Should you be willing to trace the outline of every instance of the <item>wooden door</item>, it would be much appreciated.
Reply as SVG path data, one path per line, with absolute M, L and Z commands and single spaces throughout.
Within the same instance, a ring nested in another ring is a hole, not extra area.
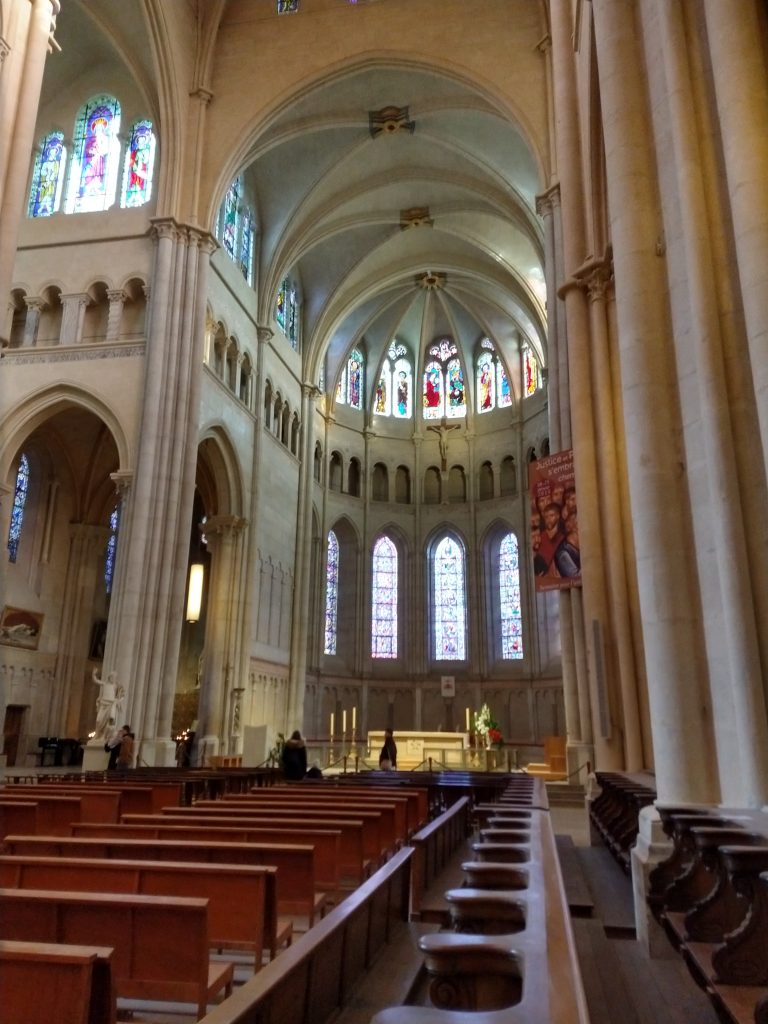
M 23 718 L 26 707 L 19 705 L 8 705 L 6 709 L 3 730 L 3 752 L 6 756 L 6 766 L 14 766 L 16 762 Z

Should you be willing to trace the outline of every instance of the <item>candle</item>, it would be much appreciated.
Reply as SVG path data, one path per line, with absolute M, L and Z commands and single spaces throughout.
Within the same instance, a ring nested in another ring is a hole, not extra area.
M 466 707 L 465 711 L 466 731 L 469 732 L 470 730 L 470 711 L 469 707 Z
M 354 738 L 356 731 L 356 706 L 353 706 L 352 713 L 352 737 Z
M 346 734 L 347 722 L 347 712 L 345 708 L 342 712 L 342 740 Z
M 330 738 L 332 742 L 334 735 L 334 729 L 335 717 L 333 712 L 331 712 L 330 717 Z

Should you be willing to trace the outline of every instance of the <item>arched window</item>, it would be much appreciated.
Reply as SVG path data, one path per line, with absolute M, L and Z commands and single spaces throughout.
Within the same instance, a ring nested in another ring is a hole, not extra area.
M 111 594 L 114 577 L 114 573 L 119 527 L 120 506 L 117 504 L 110 515 L 109 523 L 110 535 L 107 544 L 104 571 L 104 577 L 106 593 Z
M 422 407 L 424 419 L 459 418 L 466 416 L 466 398 L 464 376 L 456 345 L 446 337 L 429 348 L 428 356 L 433 357 L 426 363 L 423 378 Z
M 454 537 L 447 535 L 439 542 L 434 550 L 432 562 L 433 632 L 434 660 L 462 661 L 466 659 L 466 609 L 465 560 L 463 548 Z
M 23 520 L 29 485 L 29 462 L 26 454 L 22 453 L 20 459 L 16 480 L 7 547 L 9 552 L 9 561 L 15 563 L 17 558 L 18 548 L 21 536 Z
M 383 362 L 374 398 L 374 414 L 406 419 L 412 416 L 412 393 L 413 387 L 411 366 L 406 348 L 403 344 L 393 341 Z
M 363 376 L 364 366 L 364 361 L 361 352 L 357 349 L 353 349 L 349 357 L 347 365 L 347 403 L 351 408 L 362 409 L 363 405 L 363 396 L 364 380 Z
M 51 132 L 41 140 L 34 167 L 28 207 L 28 217 L 48 217 L 59 209 L 63 186 L 66 157 L 63 132 Z
M 232 181 L 225 195 L 221 213 L 220 230 L 220 240 L 224 249 L 231 259 L 237 260 L 237 243 L 240 213 L 242 186 L 242 180 L 238 177 Z
M 289 278 L 285 278 L 278 292 L 275 317 L 279 326 L 294 350 L 298 349 L 298 299 L 296 286 Z
M 347 493 L 353 496 L 360 497 L 361 475 L 361 465 L 359 459 L 353 457 L 350 461 L 348 469 L 348 482 Z
M 121 114 L 120 104 L 114 97 L 102 95 L 89 100 L 79 111 L 76 119 L 73 140 L 73 152 L 65 211 L 69 213 L 107 210 L 114 203 L 119 169 L 120 151 L 119 133 Z
M 494 473 L 492 463 L 487 461 L 481 464 L 479 475 L 479 483 L 478 494 L 479 500 L 488 500 L 494 498 Z
M 383 501 L 385 502 L 389 500 L 389 488 L 388 469 L 385 463 L 378 462 L 374 465 L 372 475 L 371 497 L 373 501 Z
M 398 558 L 396 546 L 388 537 L 384 536 L 377 540 L 373 550 L 372 581 L 372 621 L 371 654 L 373 658 L 396 658 L 398 651 L 397 637 L 398 625 L 397 599 L 398 595 Z
M 507 456 L 502 460 L 501 467 L 500 492 L 502 497 L 517 494 L 517 474 L 515 461 L 513 456 Z
M 335 655 L 337 646 L 338 585 L 339 575 L 339 544 L 335 533 L 332 529 L 328 534 L 328 541 L 326 579 L 326 601 L 324 654 L 329 655 Z
M 522 617 L 521 608 L 518 541 L 514 534 L 510 532 L 503 537 L 499 546 L 498 567 L 499 601 L 501 628 L 501 657 L 505 660 L 517 660 L 523 658 Z
M 393 401 L 392 414 L 397 418 L 410 419 L 413 411 L 413 377 L 411 365 L 407 358 L 399 358 L 394 365 L 392 384 L 392 397 Z
M 121 198 L 121 208 L 139 207 L 147 203 L 151 195 L 156 143 L 152 122 L 146 119 L 135 122 L 131 129 L 129 142 L 125 158 Z
M 391 369 L 389 360 L 385 359 L 382 365 L 379 380 L 377 384 L 374 401 L 374 413 L 377 415 L 390 416 L 391 412 L 391 388 L 392 384 Z
M 539 386 L 539 381 L 538 364 L 534 355 L 530 348 L 527 345 L 523 347 L 522 355 L 523 361 L 523 376 L 524 396 L 529 397 L 535 394 Z
M 478 413 L 488 412 L 495 408 L 496 400 L 495 373 L 496 369 L 492 354 L 485 349 L 477 359 L 476 374 L 476 382 L 477 394 L 476 399 Z
M 500 360 L 497 364 L 497 386 L 498 392 L 497 399 L 498 407 L 503 408 L 511 406 L 512 402 L 512 397 L 507 373 Z
M 401 465 L 397 467 L 395 482 L 395 502 L 409 505 L 411 499 L 410 490 L 410 472 L 407 466 Z
M 242 273 L 246 280 L 250 285 L 253 281 L 254 229 L 255 231 L 254 218 L 250 211 L 246 211 L 243 217 L 242 224 L 239 264 Z

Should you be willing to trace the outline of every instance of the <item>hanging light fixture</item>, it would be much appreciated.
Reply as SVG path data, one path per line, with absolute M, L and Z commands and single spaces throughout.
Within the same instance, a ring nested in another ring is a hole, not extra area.
M 186 614 L 186 621 L 193 623 L 199 621 L 202 602 L 202 597 L 204 577 L 204 567 L 202 563 L 191 563 L 189 571 L 188 594 Z

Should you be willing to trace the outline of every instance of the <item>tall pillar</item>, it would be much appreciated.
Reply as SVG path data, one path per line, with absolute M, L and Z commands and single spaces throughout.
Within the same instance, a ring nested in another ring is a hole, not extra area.
M 107 291 L 108 304 L 108 316 L 105 339 L 107 341 L 117 341 L 120 337 L 123 310 L 126 299 L 126 292 L 122 289 L 111 289 Z
M 764 472 L 768 474 L 768 296 L 768 196 L 765 185 L 768 180 L 768 148 L 765 143 L 765 126 L 768 122 L 768 85 L 762 29 L 757 0 L 705 0 L 704 7 L 731 214 L 733 221 L 735 250 L 750 356 L 752 377 L 759 419 Z
M 152 225 L 156 245 L 146 352 L 145 381 L 138 456 L 133 484 L 130 522 L 122 538 L 124 571 L 116 582 L 120 612 L 114 648 L 108 647 L 104 671 L 115 670 L 127 691 L 131 717 L 140 745 L 140 759 L 149 764 L 175 764 L 175 745 L 170 735 L 184 608 L 189 541 L 196 471 L 208 263 L 215 244 L 210 236 L 169 219 L 156 219 Z
M 60 331 L 59 344 L 64 345 L 78 345 L 82 339 L 86 307 L 92 302 L 90 296 L 86 293 L 73 293 L 60 296 L 63 309 Z
M 287 728 L 291 729 L 303 726 L 304 685 L 306 672 L 311 545 L 312 532 L 311 527 L 314 454 L 314 431 L 315 401 L 320 395 L 319 389 L 309 381 L 302 384 L 302 443 L 297 520 L 296 565 L 294 577 L 294 586 L 287 719 Z
M 36 346 L 41 315 L 46 306 L 45 301 L 39 297 L 25 297 L 25 302 L 27 310 L 24 329 L 23 346 L 28 347 Z
M 712 749 L 712 723 L 703 679 L 705 671 L 701 654 L 703 641 L 691 577 L 690 514 L 684 482 L 684 462 L 678 441 L 680 430 L 677 396 L 669 380 L 658 374 L 658 367 L 669 363 L 667 344 L 670 328 L 664 299 L 668 288 L 658 248 L 660 216 L 657 208 L 653 150 L 645 101 L 644 61 L 637 38 L 636 7 L 629 12 L 623 0 L 593 0 L 593 7 L 614 260 L 625 433 L 653 732 L 658 795 L 663 801 L 709 802 L 719 797 L 712 760 L 700 753 Z
M 0 225 L 0 301 L 10 293 L 20 225 L 25 209 L 25 192 L 27 185 L 45 63 L 60 6 L 59 0 L 31 0 L 31 6 L 22 3 L 10 4 L 12 27 L 16 38 L 6 40 L 7 55 L 0 66 L 2 77 L 0 91 Z M 25 22 L 26 11 L 29 19 Z

